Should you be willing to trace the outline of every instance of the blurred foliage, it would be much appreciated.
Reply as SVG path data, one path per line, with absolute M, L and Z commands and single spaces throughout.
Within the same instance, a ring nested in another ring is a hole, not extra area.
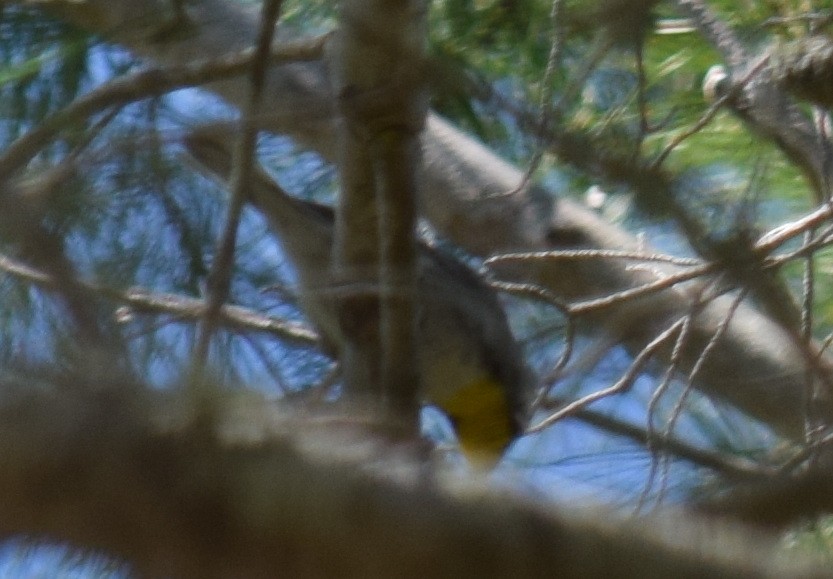
M 66 545 L 56 545 L 43 542 L 11 541 L 0 547 L 0 576 L 8 578 L 29 578 L 50 577 L 58 579 L 80 579 L 86 577 L 94 577 L 98 579 L 126 579 L 132 576 L 129 567 L 125 564 L 101 554 L 79 549 Z
M 90 63 L 90 40 L 88 36 L 62 23 L 44 18 L 38 11 L 15 5 L 0 5 L 0 103 L 0 133 L 5 141 L 18 136 L 46 114 L 71 102 L 84 88 Z
M 818 520 L 804 525 L 800 528 L 790 532 L 784 538 L 784 545 L 791 550 L 800 553 L 824 557 L 827 563 L 833 565 L 833 515 L 822 517 Z

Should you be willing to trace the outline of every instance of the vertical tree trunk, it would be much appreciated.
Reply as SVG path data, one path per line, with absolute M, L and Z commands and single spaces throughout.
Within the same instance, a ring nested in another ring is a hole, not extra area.
M 341 155 L 342 187 L 337 214 L 333 265 L 336 282 L 346 284 L 347 297 L 341 303 L 341 317 L 345 338 L 342 355 L 348 387 L 355 392 L 371 390 L 398 412 L 416 416 L 419 381 L 417 359 L 416 244 L 415 240 L 417 177 L 420 160 L 419 137 L 428 107 L 420 83 L 425 40 L 425 8 L 423 0 L 379 1 L 354 0 L 341 4 L 342 25 L 335 53 L 336 88 L 341 116 Z M 368 327 L 369 320 L 376 320 L 376 327 Z

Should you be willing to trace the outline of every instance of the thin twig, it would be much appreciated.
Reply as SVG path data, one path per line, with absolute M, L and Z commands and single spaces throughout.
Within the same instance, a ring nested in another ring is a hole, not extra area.
M 542 301 L 555 307 L 565 315 L 568 316 L 572 315 L 572 308 L 552 292 L 543 287 L 533 284 L 503 281 L 499 280 L 488 279 L 487 282 L 489 286 L 497 290 L 521 297 L 530 298 Z
M 690 334 L 693 315 L 690 313 L 682 318 L 683 323 L 674 345 L 669 364 L 660 383 L 654 391 L 649 401 L 647 412 L 646 446 L 651 456 L 651 465 L 634 511 L 639 513 L 647 502 L 650 491 L 653 487 L 659 471 L 664 464 L 664 457 L 660 455 L 661 442 L 668 439 L 663 436 L 657 436 L 654 426 L 654 418 L 660 400 L 670 386 L 672 380 L 678 369 L 681 359 L 682 352 L 687 343 Z M 662 479 L 660 492 L 657 498 L 657 504 L 660 500 L 665 483 L 665 478 Z
M 801 324 L 801 334 L 807 348 L 812 343 L 814 291 L 815 263 L 813 254 L 809 254 L 805 258 L 802 285 Z M 805 442 L 811 444 L 817 433 L 817 425 L 813 417 L 813 403 L 815 399 L 817 381 L 814 378 L 812 369 L 808 367 L 805 372 L 804 384 L 805 422 Z M 804 234 L 804 246 L 811 244 L 814 238 L 815 230 L 809 229 Z
M 774 228 L 759 238 L 754 245 L 754 250 L 763 254 L 769 254 L 783 244 L 808 230 L 819 226 L 833 215 L 833 204 L 826 203 L 817 209 L 801 218 Z
M 206 365 L 209 345 L 216 326 L 219 310 L 228 298 L 234 261 L 234 254 L 241 213 L 246 200 L 256 147 L 257 129 L 253 120 L 258 114 L 261 104 L 270 50 L 277 20 L 279 16 L 282 0 L 264 0 L 261 18 L 261 26 L 252 63 L 250 81 L 251 95 L 243 115 L 242 126 L 234 152 L 232 173 L 229 184 L 231 195 L 226 222 L 208 278 L 208 288 L 207 303 L 194 354 L 194 368 L 202 370 Z
M 827 226 L 815 236 L 813 240 L 808 243 L 804 243 L 796 250 L 782 254 L 768 257 L 764 260 L 763 265 L 764 269 L 776 268 L 780 267 L 792 260 L 806 258 L 832 244 L 833 244 L 833 224 Z
M 663 436 L 667 437 L 671 435 L 687 400 L 693 390 L 693 385 L 697 379 L 699 374 L 706 362 L 709 356 L 726 333 L 735 314 L 740 305 L 747 295 L 747 290 L 743 289 L 738 294 L 730 305 L 723 319 L 695 362 L 688 375 L 685 387 L 680 397 L 671 412 L 669 416 Z
M 539 104 L 539 112 L 538 125 L 541 129 L 536 132 L 537 137 L 533 156 L 517 187 L 505 194 L 513 195 L 526 188 L 540 165 L 545 149 L 543 135 L 545 127 L 549 127 L 551 122 L 558 112 L 553 104 L 553 95 L 554 91 L 553 80 L 556 68 L 559 63 L 563 42 L 563 29 L 561 25 L 562 0 L 552 0 L 550 14 L 551 40 L 547 63 L 541 82 L 541 96 Z
M 776 469 L 762 465 L 741 457 L 734 457 L 722 452 L 715 452 L 696 447 L 688 442 L 675 438 L 656 440 L 652 443 L 659 446 L 662 451 L 695 465 L 711 469 L 730 479 L 741 481 L 751 481 L 765 479 L 774 475 Z M 624 421 L 604 413 L 585 408 L 575 413 L 574 418 L 599 429 L 648 447 L 648 434 L 644 427 Z M 549 401 L 552 406 L 561 406 L 566 402 L 558 398 L 553 398 Z
M 614 306 L 633 299 L 668 289 L 674 286 L 715 272 L 719 267 L 714 264 L 699 264 L 686 271 L 662 277 L 655 281 L 607 295 L 603 297 L 586 300 L 569 304 L 565 302 L 551 291 L 535 284 L 511 282 L 492 280 L 488 284 L 496 289 L 516 295 L 540 300 L 555 306 L 567 316 L 577 316 Z
M 558 380 L 561 376 L 564 369 L 572 357 L 574 349 L 576 329 L 575 328 L 575 322 L 572 317 L 566 317 L 566 323 L 564 331 L 564 347 L 561 354 L 550 372 L 546 375 L 542 381 L 544 385 L 533 403 L 533 409 L 542 401 L 551 384 Z
M 805 464 L 810 458 L 824 447 L 833 444 L 833 433 L 829 433 L 808 445 L 806 445 L 799 450 L 791 457 L 778 467 L 778 475 L 790 474 Z
M 591 299 L 578 302 L 569 305 L 569 312 L 574 315 L 579 315 L 614 306 L 633 299 L 668 289 L 678 284 L 714 273 L 719 267 L 714 264 L 702 264 L 686 271 L 662 277 L 658 280 L 605 296 L 601 298 Z
M 667 342 L 675 332 L 679 331 L 682 324 L 681 320 L 674 323 L 643 348 L 633 361 L 624 375 L 611 386 L 583 397 L 571 403 L 529 428 L 527 432 L 539 432 L 560 420 L 574 414 L 585 407 L 599 400 L 628 391 L 655 352 Z
M 582 249 L 578 250 L 562 250 L 527 252 L 506 253 L 493 256 L 485 260 L 484 264 L 488 266 L 492 264 L 510 261 L 555 260 L 610 259 L 619 259 L 666 263 L 681 266 L 694 266 L 703 264 L 702 260 L 679 257 L 656 253 L 649 254 L 636 251 L 606 250 L 597 249 Z
M 125 305 L 129 309 L 120 311 L 118 315 L 127 318 L 134 313 L 156 313 L 167 314 L 184 319 L 198 320 L 206 307 L 203 300 L 173 294 L 153 292 L 137 287 L 120 290 L 83 280 L 75 280 L 76 286 L 95 296 L 100 296 Z M 263 315 L 241 306 L 224 305 L 219 314 L 221 322 L 228 327 L 242 330 L 262 332 L 270 334 L 298 345 L 314 346 L 320 344 L 319 336 L 306 325 Z M 52 275 L 0 253 L 0 269 L 13 276 L 42 287 L 54 289 L 60 282 Z
M 656 439 L 656 435 L 654 421 L 659 403 L 665 393 L 670 386 L 672 379 L 676 374 L 682 359 L 682 354 L 687 344 L 691 331 L 693 319 L 693 313 L 689 313 L 681 319 L 683 323 L 674 345 L 667 368 L 660 383 L 654 391 L 649 401 L 647 409 L 647 430 L 650 440 Z
M 696 377 L 709 355 L 714 349 L 727 330 L 736 311 L 747 294 L 746 290 L 742 290 L 731 304 L 723 320 L 701 353 L 690 372 L 684 389 L 671 411 L 661 438 L 666 439 L 671 438 L 673 431 L 688 398 L 693 390 L 693 384 Z M 667 490 L 667 482 L 669 474 L 670 462 L 666 459 L 661 462 L 661 486 L 657 496 L 657 501 L 661 502 L 662 498 Z

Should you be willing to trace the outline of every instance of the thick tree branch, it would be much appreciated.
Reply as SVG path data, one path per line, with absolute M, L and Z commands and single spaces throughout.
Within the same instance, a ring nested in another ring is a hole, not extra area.
M 342 124 L 341 169 L 345 176 L 363 175 L 361 179 L 343 179 L 336 218 L 335 267 L 344 275 L 371 265 L 371 281 L 378 279 L 379 340 L 368 340 L 363 344 L 355 336 L 347 335 L 351 350 L 363 353 L 364 362 L 379 366 L 379 386 L 384 398 L 400 413 L 416 415 L 419 387 L 416 286 L 418 273 L 418 253 L 416 241 L 418 174 L 420 163 L 419 137 L 427 109 L 422 77 L 426 28 L 426 4 L 421 0 L 405 0 L 394 2 L 348 1 L 341 3 L 341 26 L 333 52 L 334 73 Z M 367 230 L 367 223 L 378 232 L 378 245 L 369 246 L 375 239 Z M 377 342 L 381 360 L 372 352 Z M 367 389 L 367 385 L 352 383 L 352 387 Z M 366 183 L 365 172 L 372 178 L 371 183 Z M 348 310 L 351 303 L 345 302 L 341 308 Z M 364 163 L 361 172 L 354 166 Z
M 299 422 L 256 394 L 203 391 L 200 396 L 151 392 L 127 383 L 93 384 L 76 375 L 58 382 L 22 383 L 6 378 L 0 386 L 0 533 L 56 538 L 125 558 L 140 575 L 207 579 L 233 577 L 424 577 L 427 569 L 433 576 L 524 577 L 678 577 L 824 577 L 827 571 L 785 564 L 767 542 L 732 529 L 653 517 L 649 522 L 592 521 L 581 515 L 569 516 L 471 486 L 449 490 L 442 485 L 420 486 L 413 482 L 414 470 L 404 461 L 397 477 L 363 473 L 355 464 L 367 464 L 387 453 L 386 466 L 396 461 L 396 451 L 379 447 L 369 425 L 333 417 Z

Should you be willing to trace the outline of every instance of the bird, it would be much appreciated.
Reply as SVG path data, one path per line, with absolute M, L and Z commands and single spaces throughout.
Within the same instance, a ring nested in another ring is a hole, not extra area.
M 527 417 L 527 396 L 533 379 L 521 348 L 511 332 L 506 314 L 495 292 L 481 276 L 446 250 L 420 238 L 418 245 L 417 274 L 417 302 L 418 354 L 422 402 L 437 407 L 451 420 L 463 455 L 473 465 L 490 468 L 497 464 L 510 444 L 522 434 Z M 296 198 L 284 189 L 256 162 L 249 182 L 248 199 L 266 218 L 272 231 L 278 236 L 284 252 L 297 270 L 300 305 L 321 336 L 325 351 L 336 354 L 341 332 L 334 305 L 332 272 L 329 266 L 333 247 L 335 214 L 332 208 L 323 204 Z M 191 131 L 184 138 L 183 145 L 200 169 L 221 180 L 227 180 L 232 170 L 232 156 L 227 141 L 217 131 L 203 128 Z

